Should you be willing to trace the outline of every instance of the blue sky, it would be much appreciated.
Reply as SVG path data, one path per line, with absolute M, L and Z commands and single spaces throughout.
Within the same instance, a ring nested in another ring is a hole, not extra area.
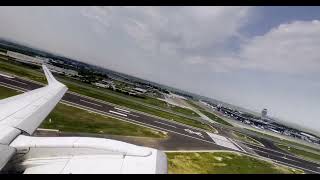
M 320 105 L 320 7 L 314 7 L 0 7 L 0 37 L 6 38 L 82 61 L 129 74 L 210 97 L 257 111 L 265 108 L 269 108 L 269 114 L 290 123 L 294 123 L 314 131 L 320 131 L 319 109 Z

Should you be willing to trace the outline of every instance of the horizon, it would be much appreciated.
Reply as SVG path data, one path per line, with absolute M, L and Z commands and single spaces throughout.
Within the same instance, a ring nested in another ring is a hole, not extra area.
M 282 118 L 275 117 L 271 117 L 271 118 L 275 118 L 276 122 L 283 123 L 283 124 L 293 128 L 297 128 L 301 130 L 306 131 L 309 133 L 316 134 L 314 135 L 320 136 L 320 132 L 314 131 L 311 129 L 305 128 L 297 124 L 291 122 L 287 122 L 280 119 Z M 123 75 L 129 76 L 153 83 L 155 83 L 162 86 L 166 86 L 173 89 L 186 92 L 194 95 L 199 96 L 210 99 L 212 99 L 212 98 L 201 95 L 194 92 L 187 92 L 189 91 L 179 89 L 179 88 L 167 86 L 167 85 L 151 81 L 146 80 L 144 79 L 120 72 L 119 72 L 112 70 L 111 71 L 121 74 L 125 74 Z M 68 57 L 64 57 L 63 55 L 55 54 L 51 52 L 48 52 L 44 50 L 33 47 L 26 45 L 20 44 L 17 42 L 13 42 L 9 40 L 4 40 L 6 41 L 18 45 L 30 48 L 34 50 L 41 51 L 45 53 L 50 53 L 56 56 L 60 56 L 74 61 L 81 62 L 75 59 L 72 59 Z M 234 108 L 241 109 L 241 111 L 245 110 L 247 113 L 249 110 L 249 113 L 261 114 L 261 112 L 254 111 L 245 107 L 241 107 L 235 104 L 230 104 L 226 102 L 224 102 L 218 99 L 213 99 L 213 100 L 221 102 L 228 105 L 229 106 L 233 106 Z M 103 67 L 102 67 L 102 68 L 106 70 L 111 70 Z M 91 65 L 90 63 L 87 64 Z
M 199 7 L 181 8 L 112 8 L 108 7 L 72 8 L 61 7 L 57 8 L 45 8 L 47 12 L 35 7 L 26 8 L 16 7 L 19 11 L 12 14 L 9 7 L 1 7 L 2 18 L 12 17 L 10 23 L 0 19 L 5 25 L 1 29 L 1 37 L 38 49 L 73 59 L 160 84 L 210 98 L 257 112 L 266 107 L 270 112 L 270 116 L 278 118 L 288 123 L 295 124 L 319 133 L 320 126 L 318 115 L 320 85 L 317 78 L 320 68 L 318 46 L 320 21 L 320 8 L 300 7 L 291 8 L 287 7 L 216 7 L 212 9 Z M 53 25 L 46 24 L 35 40 L 30 32 L 34 28 L 27 25 L 40 21 L 40 14 L 46 17 Z M 70 19 L 74 20 L 75 27 L 71 27 L 65 23 Z M 219 28 L 210 23 L 219 24 L 225 22 L 225 28 Z M 80 31 L 73 30 L 85 25 L 87 29 Z M 181 15 L 188 16 L 191 20 L 181 19 Z M 62 12 L 54 18 L 52 12 Z M 58 24 L 63 25 L 57 29 L 50 30 Z M 30 13 L 29 18 L 18 19 Z M 127 26 L 119 26 L 122 21 Z M 156 18 L 160 25 L 153 22 Z M 62 17 L 70 18 L 63 21 Z M 199 28 L 191 27 L 196 24 Z M 22 32 L 19 27 L 25 28 Z M 107 46 L 104 49 L 98 46 Z M 169 26 L 174 26 L 168 30 Z

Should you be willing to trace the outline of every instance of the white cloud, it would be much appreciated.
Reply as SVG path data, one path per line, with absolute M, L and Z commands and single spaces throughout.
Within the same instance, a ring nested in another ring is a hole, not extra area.
M 188 90 L 219 99 L 225 99 L 232 103 L 241 104 L 253 108 L 261 108 L 267 104 L 271 111 L 285 112 L 286 118 L 298 121 L 304 115 L 308 115 L 309 119 L 313 119 L 319 115 L 314 107 L 318 105 L 320 94 L 318 79 L 314 78 L 307 81 L 300 75 L 319 74 L 320 70 L 319 60 L 320 38 L 320 28 L 319 21 L 295 21 L 280 25 L 259 36 L 253 37 L 247 37 L 240 33 L 253 18 L 254 7 L 44 7 L 0 7 L 0 36 L 79 60 L 162 83 Z M 289 111 L 295 108 L 289 101 L 299 96 L 306 110 L 300 108 L 300 113 Z M 268 82 L 268 90 L 261 86 L 261 78 Z M 297 82 L 295 75 L 299 76 L 299 82 L 303 85 L 296 86 Z M 230 44 L 235 45 L 237 50 L 231 50 Z M 304 91 L 309 96 L 305 98 Z M 290 90 L 291 94 L 286 93 Z
M 296 21 L 286 24 L 282 24 L 263 35 L 252 38 L 246 43 L 241 45 L 241 48 L 238 54 L 230 59 L 230 61 L 223 61 L 234 63 L 229 67 L 232 69 L 237 69 L 242 68 L 247 69 L 260 70 L 270 72 L 274 72 L 294 74 L 301 74 L 316 73 L 320 72 L 320 21 L 315 20 L 313 21 Z

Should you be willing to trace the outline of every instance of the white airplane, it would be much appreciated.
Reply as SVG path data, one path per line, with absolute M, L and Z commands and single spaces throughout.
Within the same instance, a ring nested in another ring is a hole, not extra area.
M 48 82 L 47 86 L 5 99 L 0 100 L 0 173 L 51 174 L 71 174 L 75 173 L 86 174 L 96 174 L 103 173 L 122 174 L 126 173 L 131 174 L 140 173 L 144 174 L 155 173 L 167 173 L 167 159 L 165 153 L 156 149 L 138 146 L 131 144 L 119 141 L 101 138 L 77 137 L 35 137 L 31 136 L 41 123 L 53 109 L 63 96 L 67 90 L 66 86 L 56 80 L 47 68 L 43 64 L 43 69 Z

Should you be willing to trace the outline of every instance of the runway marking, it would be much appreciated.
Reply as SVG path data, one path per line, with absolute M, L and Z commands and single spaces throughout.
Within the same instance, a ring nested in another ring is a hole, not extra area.
M 103 106 L 98 104 L 97 104 L 84 100 L 80 99 L 80 101 L 81 101 L 94 105 L 101 107 Z
M 156 121 L 154 121 L 154 122 L 168 126 L 175 128 L 176 128 L 176 126 L 170 125 L 162 122 Z
M 130 111 L 126 110 L 116 107 L 113 108 L 116 109 L 120 111 L 127 112 L 125 113 L 130 113 Z
M 126 110 L 116 107 L 113 108 L 128 115 L 136 117 L 140 117 L 138 115 L 130 114 L 130 111 Z
M 203 138 L 204 138 L 204 137 L 201 132 L 195 132 L 189 129 L 184 129 L 185 131 L 191 134 L 195 134 Z
M 241 150 L 237 147 L 230 141 L 225 137 L 220 135 L 215 134 L 207 132 L 207 133 L 212 139 L 215 143 L 221 146 L 222 146 L 232 149 L 239 151 Z
M 1 76 L 8 78 L 15 78 L 13 77 L 8 75 L 2 74 L 0 73 Z
M 11 81 L 25 85 L 29 85 L 28 84 L 18 81 L 11 79 L 6 79 L 10 81 Z
M 81 97 L 93 100 L 104 104 L 109 105 L 114 107 L 118 105 L 109 102 L 94 98 L 87 96 L 82 95 L 71 91 L 69 91 L 66 93 L 73 95 L 80 97 Z M 158 116 L 153 115 L 140 111 L 132 109 L 130 109 L 132 113 L 133 112 L 138 113 L 146 116 L 154 118 L 163 120 L 164 121 L 168 121 L 172 122 L 171 121 L 164 118 L 162 118 Z M 199 128 L 188 125 L 174 121 L 172 123 L 189 128 L 197 130 L 202 132 L 206 132 L 204 130 Z
M 217 144 L 214 142 L 210 141 L 185 134 L 184 134 L 160 127 L 159 127 L 149 124 L 141 122 L 131 119 L 126 118 L 122 119 L 122 118 L 115 117 L 122 121 L 128 122 L 142 126 L 149 128 L 151 128 L 157 130 L 162 130 L 166 132 L 169 132 L 177 134 L 194 139 L 196 139 L 200 141 L 207 142 L 205 143 Z M 109 112 L 105 112 L 95 109 L 81 105 L 73 103 L 73 102 L 62 100 L 62 103 L 73 106 L 77 108 L 78 108 L 89 111 L 106 116 L 110 115 L 112 114 L 106 114 Z
M 109 111 L 109 112 L 123 116 L 128 117 L 126 116 L 128 115 L 124 114 L 110 110 Z
M 149 124 L 145 124 L 147 126 L 145 127 L 151 127 L 149 128 L 153 127 L 157 129 L 161 129 L 167 131 L 178 134 L 192 138 L 197 139 L 201 141 L 207 142 L 209 143 L 216 144 L 213 142 L 211 142 L 204 140 L 194 137 L 184 134 L 178 133 L 179 132 L 174 132 L 170 130 L 161 128 L 159 127 L 155 127 Z M 284 163 L 286 162 L 282 162 L 275 160 L 272 161 L 279 162 L 281 164 L 286 164 L 290 166 L 290 165 L 294 167 L 301 168 L 299 169 L 303 169 L 316 173 L 320 173 L 318 172 L 312 171 L 312 170 L 300 167 L 295 166 L 290 164 Z M 131 120 L 131 121 L 136 122 L 137 122 L 137 124 L 144 126 L 141 124 L 144 124 L 144 123 L 139 122 Z M 98 110 L 94 109 L 96 110 L 92 111 L 93 112 L 97 113 Z M 82 106 L 87 110 L 88 110 L 88 107 Z M 74 106 L 80 108 L 78 104 L 77 106 Z M 69 105 L 69 103 L 73 104 L 74 103 L 68 102 Z M 10 88 L 14 89 L 15 88 L 9 87 Z M 26 89 L 26 91 L 30 91 L 28 90 Z M 31 82 L 33 82 L 32 80 Z M 36 84 L 38 84 L 37 82 Z M 42 83 L 41 85 L 43 85 Z M 10 86 L 12 86 L 11 84 Z M 90 107 L 89 109 L 91 109 Z M 274 151 L 273 149 L 272 151 Z M 268 159 L 270 159 L 269 157 Z

